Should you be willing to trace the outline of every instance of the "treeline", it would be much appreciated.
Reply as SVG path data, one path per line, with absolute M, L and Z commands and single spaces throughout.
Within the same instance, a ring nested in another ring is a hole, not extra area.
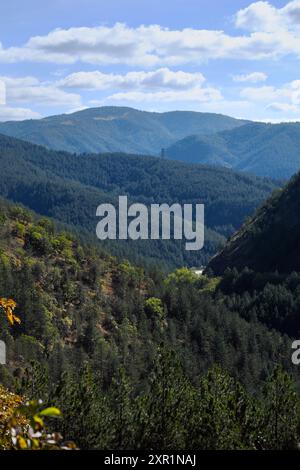
M 46 375 L 38 364 L 33 364 L 29 369 L 28 393 L 38 394 L 43 397 L 47 404 L 58 404 L 63 412 L 62 432 L 69 439 L 75 440 L 81 449 L 113 449 L 124 450 L 128 449 L 199 450 L 297 450 L 300 434 L 300 398 L 290 377 L 279 367 L 275 367 L 272 373 L 255 396 L 249 394 L 241 384 L 217 366 L 209 370 L 206 374 L 191 380 L 184 372 L 175 354 L 163 346 L 158 349 L 151 367 L 146 390 L 139 391 L 126 373 L 124 367 L 119 368 L 108 387 L 104 386 L 101 374 L 97 374 L 87 362 L 77 366 L 77 370 L 66 371 L 55 386 L 45 387 Z
M 235 269 L 227 269 L 218 287 L 221 292 L 225 294 L 225 302 L 227 307 L 232 311 L 238 311 L 241 317 L 249 321 L 256 320 L 266 325 L 270 328 L 274 328 L 282 333 L 298 338 L 300 334 L 300 319 L 299 315 L 300 297 L 300 272 L 293 272 L 289 274 L 281 274 L 277 272 L 271 273 L 256 273 L 252 270 L 245 268 L 240 272 Z

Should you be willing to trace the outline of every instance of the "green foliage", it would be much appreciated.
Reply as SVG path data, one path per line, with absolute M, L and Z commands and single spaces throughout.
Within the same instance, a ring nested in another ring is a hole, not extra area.
M 4 430 L 5 434 L 10 434 L 11 438 L 11 442 L 10 449 L 19 450 L 67 450 L 76 449 L 76 446 L 74 442 L 62 442 L 62 436 L 56 432 L 50 433 L 45 424 L 45 418 L 56 418 L 61 417 L 61 413 L 59 409 L 55 407 L 42 408 L 40 401 L 29 401 L 15 409 L 13 414 L 9 419 L 5 426 Z M 23 425 L 20 425 L 21 418 L 24 417 Z
M 299 395 L 292 385 L 300 379 L 290 360 L 292 339 L 285 334 L 300 331 L 297 310 L 300 282 L 298 273 L 289 275 L 228 271 L 222 279 L 206 275 L 198 276 L 185 267 L 165 277 L 157 268 L 150 275 L 125 260 L 121 263 L 102 255 L 92 246 L 81 244 L 75 236 L 59 231 L 45 220 L 39 220 L 22 210 L 19 217 L 12 215 L 10 206 L 0 208 L 6 222 L 0 228 L 1 249 L 0 264 L 0 283 L 3 299 L 16 299 L 16 313 L 22 320 L 20 325 L 9 328 L 3 314 L 0 320 L 1 337 L 7 345 L 9 367 L 0 367 L 0 381 L 30 400 L 41 398 L 47 411 L 39 415 L 40 420 L 54 406 L 61 410 L 63 417 L 54 423 L 50 418 L 44 440 L 58 428 L 67 441 L 74 441 L 81 449 L 257 449 L 294 448 L 299 440 Z M 22 238 L 15 230 L 18 222 L 24 226 Z M 286 372 L 274 371 L 274 364 L 280 364 Z M 34 233 L 42 236 L 31 239 Z
M 265 449 L 269 449 L 286 450 L 290 449 L 297 450 L 299 443 L 298 439 L 299 431 L 299 419 L 300 405 L 298 393 L 297 393 L 290 377 L 278 365 L 270 377 L 263 391 L 263 400 L 260 421 L 260 427 L 262 435 L 261 446 Z
M 196 275 L 192 270 L 185 267 L 184 268 L 180 268 L 175 271 L 169 275 L 168 276 L 165 281 L 165 284 L 167 287 L 171 285 L 177 286 L 180 285 L 187 285 L 191 284 L 191 285 L 195 284 L 199 282 L 199 276 Z
M 152 297 L 148 299 L 147 299 L 145 303 L 145 308 L 147 313 L 151 316 L 157 316 L 161 318 L 164 316 L 164 311 L 161 299 Z
M 224 298 L 224 302 L 231 311 L 239 311 L 240 316 L 249 321 L 256 319 L 270 328 L 274 328 L 293 337 L 298 337 L 300 332 L 299 317 L 298 315 L 300 302 L 300 275 L 296 272 L 287 275 L 277 273 L 257 273 L 249 269 L 245 269 L 239 273 L 236 269 L 231 270 L 227 269 L 217 288 L 217 292 L 223 294 Z
M 291 177 L 299 168 L 300 162 L 298 149 L 300 142 L 300 128 L 299 123 L 283 123 L 275 125 L 260 123 L 249 123 L 242 126 L 210 135 L 191 135 L 175 143 L 166 149 L 166 155 L 171 158 L 191 163 L 213 164 L 251 173 L 260 176 L 282 179 Z
M 150 370 L 148 388 L 139 392 L 135 392 L 133 383 L 123 367 L 119 368 L 108 388 L 103 390 L 93 373 L 86 375 L 84 367 L 81 371 L 82 377 L 77 385 L 63 378 L 55 398 L 63 403 L 65 408 L 63 429 L 70 438 L 78 437 L 81 448 L 126 449 L 203 450 L 248 449 L 295 449 L 299 438 L 299 396 L 293 389 L 291 381 L 287 374 L 275 369 L 264 389 L 255 396 L 251 396 L 240 383 L 216 365 L 195 382 L 185 374 L 175 354 L 164 346 L 159 346 L 156 352 L 153 365 Z
M 218 450 L 251 448 L 253 445 L 250 434 L 252 414 L 253 411 L 251 398 L 246 393 L 239 383 L 218 367 L 214 366 L 201 380 L 199 390 L 197 393 L 199 408 L 192 417 L 190 425 L 191 427 L 192 447 L 210 450 L 219 449 Z
M 195 133 L 208 134 L 242 125 L 244 121 L 221 115 L 207 113 L 185 112 L 152 113 L 123 107 L 103 107 L 101 108 L 89 109 L 70 114 L 66 120 L 65 115 L 49 117 L 45 120 L 33 120 L 21 122 L 0 123 L 0 132 L 55 149 L 78 153 L 89 152 L 109 152 L 122 151 L 130 153 L 143 153 L 157 156 L 163 147 L 187 135 Z
M 77 155 L 54 151 L 0 135 L 0 196 L 21 203 L 44 216 L 55 218 L 62 223 L 73 226 L 85 236 L 89 235 L 90 240 L 122 259 L 129 258 L 133 263 L 152 266 L 158 263 L 164 264 L 167 268 L 206 265 L 209 259 L 225 242 L 227 236 L 232 234 L 255 209 L 279 184 L 273 181 L 240 174 L 228 169 L 197 165 L 190 165 L 149 156 L 121 154 Z M 153 203 L 205 203 L 205 218 L 206 228 L 204 249 L 198 251 L 188 252 L 181 240 L 162 241 L 158 240 L 119 241 L 107 240 L 99 243 L 94 235 L 97 222 L 95 215 L 97 206 L 102 203 L 117 203 L 117 195 L 127 194 L 130 202 L 141 202 L 148 206 Z M 50 221 L 43 218 L 34 231 L 27 234 L 26 242 L 34 249 L 46 254 L 49 250 L 59 248 L 64 244 L 64 240 L 53 240 L 49 247 L 47 234 L 52 235 L 53 229 Z M 26 212 L 23 208 L 12 209 L 12 216 L 18 219 L 18 223 L 29 223 L 25 216 Z M 65 246 L 65 253 L 70 259 L 72 255 L 70 247 Z
M 216 274 L 223 274 L 226 268 L 237 268 L 240 272 L 245 266 L 258 272 L 271 272 L 278 271 L 282 273 L 287 273 L 300 270 L 300 252 L 299 247 L 300 225 L 299 217 L 300 183 L 300 175 L 298 172 L 290 181 L 281 192 L 277 192 L 264 203 L 257 211 L 251 219 L 247 221 L 233 237 L 228 242 L 222 251 L 210 261 L 209 266 Z

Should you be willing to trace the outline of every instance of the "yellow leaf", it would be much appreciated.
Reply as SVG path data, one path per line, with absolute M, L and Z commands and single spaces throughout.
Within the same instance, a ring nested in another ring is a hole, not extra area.
M 21 322 L 20 318 L 13 314 L 14 309 L 15 309 L 17 304 L 16 303 L 13 299 L 1 298 L 0 299 L 0 306 L 4 312 L 5 316 L 6 314 L 7 319 L 12 326 L 15 322 L 19 324 L 21 323 Z
M 17 441 L 18 439 L 18 444 L 20 448 L 20 449 L 25 450 L 23 449 L 27 449 L 27 443 L 25 439 L 21 436 L 18 436 Z

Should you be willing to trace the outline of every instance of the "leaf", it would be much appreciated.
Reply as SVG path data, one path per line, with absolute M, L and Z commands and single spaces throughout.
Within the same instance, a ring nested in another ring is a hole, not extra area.
M 53 407 L 50 407 L 43 410 L 38 414 L 41 416 L 54 417 L 58 417 L 62 415 L 61 411 L 57 408 Z
M 1 298 L 0 299 L 0 307 L 3 311 L 7 318 L 7 319 L 12 326 L 15 322 L 19 324 L 21 323 L 21 322 L 20 318 L 13 314 L 14 310 L 15 309 L 17 304 L 16 303 L 13 299 Z
M 41 428 L 45 427 L 44 426 L 44 423 L 42 418 L 37 414 L 33 416 L 33 419 L 36 424 Z
M 21 436 L 18 436 L 17 440 L 19 448 L 22 450 L 24 450 L 28 448 L 26 440 Z

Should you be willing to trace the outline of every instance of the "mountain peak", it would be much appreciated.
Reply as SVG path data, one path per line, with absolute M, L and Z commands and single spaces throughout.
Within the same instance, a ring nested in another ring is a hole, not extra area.
M 48 147 L 55 150 L 63 150 L 75 153 L 121 152 L 134 153 L 139 153 L 151 155 L 160 155 L 161 149 L 169 146 L 177 141 L 191 134 L 205 135 L 240 126 L 245 122 L 227 116 L 205 113 L 185 111 L 178 111 L 163 113 L 147 112 L 128 107 L 106 106 L 102 107 L 85 109 L 69 114 L 51 116 L 43 119 L 0 123 L 0 132 L 15 137 Z

